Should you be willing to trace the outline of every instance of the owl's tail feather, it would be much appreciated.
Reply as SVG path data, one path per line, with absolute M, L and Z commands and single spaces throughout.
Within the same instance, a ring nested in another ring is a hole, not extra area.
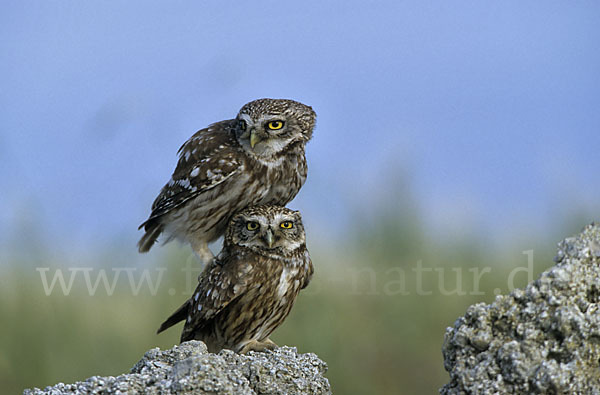
M 190 300 L 188 300 L 180 307 L 168 318 L 163 322 L 157 331 L 157 335 L 158 334 L 176 324 L 181 321 L 185 320 L 188 314 L 190 304 Z
M 145 226 L 145 233 L 138 243 L 138 252 L 143 253 L 148 252 L 157 240 L 159 236 L 163 230 L 163 225 L 157 221 L 153 223 L 148 221 L 141 226 Z

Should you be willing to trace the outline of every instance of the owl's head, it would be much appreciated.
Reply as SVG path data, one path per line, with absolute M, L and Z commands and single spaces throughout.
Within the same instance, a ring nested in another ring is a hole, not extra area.
M 246 209 L 234 215 L 229 224 L 226 232 L 225 243 L 248 248 L 261 255 L 295 256 L 305 248 L 305 234 L 300 213 L 281 206 L 255 206 Z
M 316 115 L 312 108 L 296 101 L 284 99 L 259 99 L 244 105 L 237 116 L 236 135 L 239 142 L 245 150 L 254 155 L 264 158 L 271 158 L 283 151 L 292 144 L 299 142 L 303 145 L 311 138 L 315 124 Z

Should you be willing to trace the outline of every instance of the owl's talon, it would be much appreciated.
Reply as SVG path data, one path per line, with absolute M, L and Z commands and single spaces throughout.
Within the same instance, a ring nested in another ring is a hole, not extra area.
M 274 350 L 279 347 L 278 346 L 278 345 L 268 338 L 266 339 L 265 339 L 263 343 L 265 347 L 265 349 L 270 350 Z
M 246 354 L 251 351 L 260 352 L 272 351 L 278 347 L 274 342 L 267 338 L 265 341 L 261 342 L 253 340 L 248 343 L 240 350 L 240 354 Z

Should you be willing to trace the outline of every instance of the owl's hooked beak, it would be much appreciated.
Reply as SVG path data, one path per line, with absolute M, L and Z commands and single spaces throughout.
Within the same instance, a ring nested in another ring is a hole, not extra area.
M 273 234 L 271 229 L 268 229 L 264 237 L 264 239 L 267 243 L 270 249 L 271 248 L 272 248 L 274 241 L 274 239 Z
M 257 143 L 261 140 L 255 130 L 252 130 L 250 136 L 250 144 L 253 149 Z
M 268 136 L 265 135 L 261 133 L 259 133 L 255 130 L 253 129 L 250 133 L 250 144 L 252 148 L 254 148 L 256 144 L 266 139 Z

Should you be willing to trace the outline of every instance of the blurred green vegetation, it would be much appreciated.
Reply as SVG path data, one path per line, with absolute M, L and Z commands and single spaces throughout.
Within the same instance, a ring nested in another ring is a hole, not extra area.
M 548 233 L 500 248 L 469 233 L 463 237 L 448 237 L 445 241 L 429 236 L 415 216 L 393 211 L 362 219 L 351 228 L 359 230 L 348 236 L 346 242 L 326 246 L 312 239 L 309 246 L 316 270 L 314 281 L 299 297 L 290 317 L 274 334 L 273 339 L 279 344 L 296 346 L 300 352 L 314 352 L 329 364 L 328 377 L 336 394 L 418 394 L 435 393 L 449 379 L 443 368 L 441 349 L 445 330 L 473 303 L 493 301 L 495 291 L 508 292 L 510 272 L 515 269 L 527 267 L 527 257 L 522 251 L 533 250 L 534 277 L 551 265 L 558 236 Z M 0 387 L 7 393 L 15 393 L 29 387 L 43 387 L 60 382 L 73 382 L 94 375 L 116 375 L 127 372 L 148 349 L 155 347 L 168 348 L 177 343 L 181 324 L 161 335 L 154 334 L 160 323 L 190 295 L 191 289 L 182 270 L 189 265 L 199 267 L 189 249 L 175 245 L 164 249 L 164 274 L 156 296 L 145 285 L 137 295 L 133 294 L 123 272 L 114 294 L 109 296 L 101 284 L 95 295 L 90 295 L 82 278 L 77 278 L 69 295 L 65 296 L 58 285 L 47 297 L 39 273 L 31 263 L 25 264 L 16 260 L 1 265 L 0 312 Z M 81 262 L 80 267 L 94 266 L 95 270 L 126 266 L 119 261 L 119 249 L 93 262 Z M 67 267 L 47 256 L 39 256 L 39 266 L 50 267 L 48 275 L 51 279 L 55 269 L 62 268 L 68 279 Z M 521 287 L 527 283 L 527 275 L 521 269 L 514 274 L 515 286 Z M 584 222 L 561 229 L 561 238 L 576 233 Z M 155 278 L 162 266 L 144 265 L 136 268 L 140 271 L 147 269 Z M 484 271 L 478 289 L 473 280 L 473 270 Z M 419 264 L 423 268 L 420 286 L 415 270 Z M 103 267 L 96 264 L 100 260 L 111 262 Z M 194 287 L 196 274 L 189 279 Z M 93 282 L 98 271 L 93 271 L 91 277 Z M 457 284 L 457 272 L 461 283 Z

